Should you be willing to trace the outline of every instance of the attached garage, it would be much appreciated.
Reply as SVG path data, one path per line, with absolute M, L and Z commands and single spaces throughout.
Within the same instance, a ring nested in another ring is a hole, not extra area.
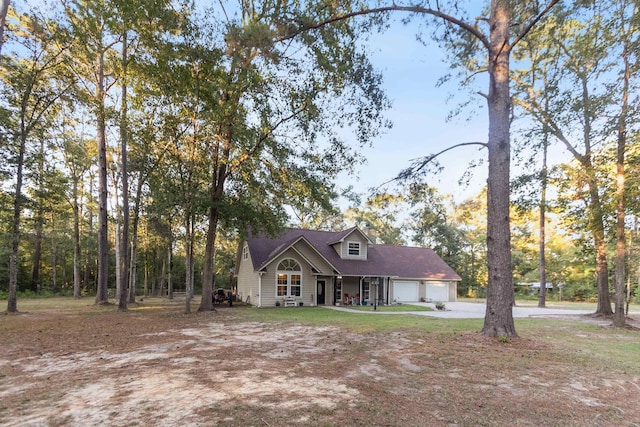
M 449 301 L 449 284 L 445 282 L 434 282 L 426 284 L 426 295 L 427 301 L 438 302 L 445 302 Z
M 419 301 L 419 287 L 417 281 L 395 281 L 393 287 L 393 299 L 397 302 L 415 302 Z

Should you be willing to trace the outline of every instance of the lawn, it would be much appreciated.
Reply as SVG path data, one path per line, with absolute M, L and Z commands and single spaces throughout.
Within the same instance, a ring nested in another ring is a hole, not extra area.
M 458 425 L 525 426 L 640 425 L 640 409 L 637 398 L 640 387 L 640 333 L 636 330 L 617 330 L 592 323 L 587 317 L 515 320 L 520 337 L 502 343 L 479 335 L 483 320 L 440 319 L 413 315 L 386 315 L 341 312 L 320 308 L 261 309 L 220 306 L 215 312 L 197 313 L 197 300 L 190 315 L 184 314 L 184 300 L 147 299 L 123 314 L 113 306 L 95 307 L 92 299 L 19 300 L 20 314 L 0 316 L 0 424 L 9 426 L 34 425 L 142 425 L 231 426 Z
M 379 305 L 375 306 L 371 305 L 356 305 L 344 306 L 344 308 L 360 311 L 366 311 L 393 312 L 408 312 L 429 311 L 433 311 L 433 309 L 429 307 L 415 305 L 409 304 L 401 304 L 399 305 Z

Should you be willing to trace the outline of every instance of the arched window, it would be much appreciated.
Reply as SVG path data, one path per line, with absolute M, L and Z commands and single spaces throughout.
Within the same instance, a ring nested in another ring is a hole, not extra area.
M 276 295 L 285 297 L 296 296 L 301 296 L 301 283 L 302 271 L 300 265 L 294 259 L 286 259 L 279 263 L 277 270 Z

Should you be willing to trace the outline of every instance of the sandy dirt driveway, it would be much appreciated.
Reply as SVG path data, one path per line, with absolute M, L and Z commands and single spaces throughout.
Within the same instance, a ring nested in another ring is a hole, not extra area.
M 373 426 L 526 425 L 640 425 L 640 377 L 614 370 L 606 372 L 590 369 L 588 357 L 567 354 L 541 341 L 520 338 L 501 346 L 474 333 L 451 334 L 423 333 L 419 331 L 357 333 L 341 327 L 250 321 L 242 308 L 220 308 L 216 312 L 185 315 L 176 307 L 139 307 L 126 313 L 90 308 L 81 313 L 28 313 L 3 317 L 0 322 L 0 426 L 269 426 L 310 425 L 326 426 L 363 425 Z

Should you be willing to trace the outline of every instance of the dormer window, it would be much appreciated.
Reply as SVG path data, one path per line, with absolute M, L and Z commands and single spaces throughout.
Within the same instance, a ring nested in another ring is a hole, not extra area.
M 361 246 L 360 242 L 348 242 L 348 255 L 351 256 L 360 256 L 361 252 Z

